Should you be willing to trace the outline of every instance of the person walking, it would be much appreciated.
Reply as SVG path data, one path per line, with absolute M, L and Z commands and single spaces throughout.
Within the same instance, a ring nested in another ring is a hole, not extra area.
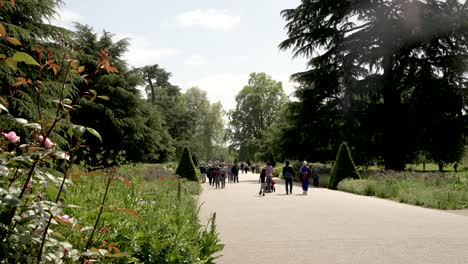
M 237 163 L 236 163 L 232 166 L 231 171 L 231 172 L 233 176 L 233 182 L 236 183 L 236 182 L 239 183 L 239 179 L 238 177 L 239 171 L 239 167 Z
M 319 186 L 319 174 L 317 168 L 315 168 L 311 166 L 312 177 L 313 181 L 313 187 L 314 187 L 318 188 Z
M 205 183 L 206 181 L 207 172 L 207 168 L 205 167 L 204 163 L 201 163 L 200 166 L 200 171 L 201 179 L 202 183 Z
M 292 185 L 294 176 L 295 176 L 293 167 L 290 165 L 290 161 L 289 160 L 285 160 L 285 165 L 282 170 L 282 174 L 285 180 L 286 191 L 286 195 L 291 194 L 292 194 Z M 288 184 L 289 186 L 289 192 L 288 189 Z
M 259 195 L 262 195 L 263 192 L 263 196 L 265 196 L 266 186 L 267 186 L 266 179 L 266 169 L 262 169 L 262 172 L 260 173 L 259 182 L 261 184 L 260 187 Z
M 300 170 L 300 176 L 302 183 L 303 195 L 307 195 L 308 188 L 309 182 L 309 178 L 311 175 L 311 171 L 309 167 L 308 166 L 307 161 L 305 161 L 304 160 L 303 165 Z
M 271 192 L 271 187 L 273 172 L 273 168 L 269 161 L 268 163 L 267 161 L 265 169 L 266 177 L 267 192 Z

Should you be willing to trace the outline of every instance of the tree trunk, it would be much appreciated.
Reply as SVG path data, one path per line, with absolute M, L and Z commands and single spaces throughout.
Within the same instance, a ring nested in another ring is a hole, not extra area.
M 156 103 L 156 98 L 155 91 L 152 81 L 150 77 L 148 77 L 148 80 L 151 91 L 151 101 L 153 104 Z
M 396 87 L 394 87 L 393 76 L 393 71 L 394 57 L 393 52 L 389 48 L 387 56 L 384 56 L 383 63 L 384 72 L 383 76 L 384 86 L 384 91 L 383 95 L 384 99 L 384 150 L 385 170 L 394 170 L 399 171 L 403 170 L 405 165 L 402 153 L 403 148 L 402 143 L 402 133 L 400 129 L 401 117 L 401 96 Z
M 439 162 L 438 164 L 439 168 L 439 172 L 443 172 L 443 166 L 444 166 L 443 162 Z

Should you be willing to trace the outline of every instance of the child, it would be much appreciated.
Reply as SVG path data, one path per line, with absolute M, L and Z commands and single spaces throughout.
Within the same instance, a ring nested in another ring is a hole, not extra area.
M 275 186 L 276 183 L 273 179 L 271 182 L 271 191 L 274 192 L 276 191 Z
M 261 182 L 261 187 L 259 193 L 259 195 L 261 195 L 265 196 L 266 182 L 266 169 L 262 169 L 262 171 L 260 175 L 259 182 L 260 184 Z

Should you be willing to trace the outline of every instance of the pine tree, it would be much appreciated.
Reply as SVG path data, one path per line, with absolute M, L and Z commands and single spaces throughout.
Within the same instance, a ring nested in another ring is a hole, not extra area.
M 339 182 L 344 179 L 347 178 L 359 179 L 361 177 L 357 171 L 355 166 L 348 146 L 346 143 L 342 143 L 339 148 L 335 162 L 330 176 L 330 180 L 328 188 L 331 189 L 336 190 Z
M 176 170 L 176 174 L 182 177 L 192 181 L 198 181 L 197 171 L 196 170 L 195 166 L 191 157 L 190 151 L 188 147 L 183 148 L 183 152 L 177 168 Z

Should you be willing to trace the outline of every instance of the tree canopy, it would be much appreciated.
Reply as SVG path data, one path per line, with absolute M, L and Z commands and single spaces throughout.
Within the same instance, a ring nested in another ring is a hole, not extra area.
M 278 120 L 279 112 L 284 104 L 287 102 L 287 98 L 283 90 L 282 83 L 274 80 L 265 73 L 251 73 L 247 85 L 240 91 L 236 97 L 236 107 L 228 113 L 229 119 L 227 133 L 228 137 L 232 143 L 232 147 L 240 149 L 241 153 L 246 149 L 249 154 L 244 157 L 240 159 L 254 158 L 249 156 L 254 154 L 258 149 L 258 141 L 262 139 L 264 132 L 274 123 Z
M 442 162 L 452 162 L 458 160 L 463 150 L 463 135 L 466 125 L 464 111 L 466 104 L 465 95 L 468 25 L 468 9 L 457 1 L 349 1 L 303 0 L 297 8 L 284 10 L 282 14 L 285 19 L 288 37 L 279 45 L 282 50 L 292 49 L 294 56 L 303 56 L 308 59 L 307 70 L 293 75 L 293 78 L 308 88 L 299 90 L 301 102 L 295 108 L 292 115 L 297 120 L 306 120 L 308 113 L 304 108 L 309 108 L 313 120 L 308 120 L 309 130 L 318 131 L 325 128 L 333 137 L 316 142 L 316 147 L 332 150 L 337 148 L 339 142 L 346 141 L 365 157 L 362 163 L 383 159 L 386 169 L 400 170 L 420 152 L 426 152 Z M 428 108 L 429 103 L 435 103 L 437 107 Z

